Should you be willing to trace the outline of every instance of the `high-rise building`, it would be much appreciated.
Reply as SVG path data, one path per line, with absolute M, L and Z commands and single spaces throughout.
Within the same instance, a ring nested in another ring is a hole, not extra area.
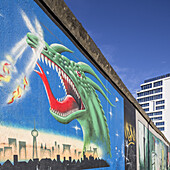
M 65 144 L 63 144 L 63 154 L 65 154 L 65 152 L 71 153 L 71 149 L 70 151 L 71 145 Z
M 26 160 L 26 142 L 25 141 L 19 141 L 19 160 Z M 11 149 L 11 150 L 13 150 Z M 11 147 L 12 148 L 12 147 Z
M 142 107 L 146 113 L 158 128 L 160 130 L 164 133 L 167 139 L 170 140 L 170 125 L 168 125 L 170 121 L 170 74 L 166 74 L 161 76 L 149 79 L 144 81 L 144 83 L 139 86 L 141 86 L 141 90 L 137 92 L 137 99 L 139 103 Z
M 13 156 L 15 154 L 17 154 L 17 140 L 14 138 L 8 138 L 8 141 L 10 148 L 11 146 L 13 151 L 12 152 Z
M 38 135 L 38 132 L 35 127 L 35 120 L 34 122 L 34 128 L 31 132 L 31 134 L 33 137 L 33 159 L 38 158 L 37 147 L 37 140 L 36 139 Z
M 12 160 L 12 147 L 4 147 L 4 157 L 7 161 L 7 159 Z
M 14 165 L 17 165 L 18 161 L 18 155 L 14 155 L 13 158 Z

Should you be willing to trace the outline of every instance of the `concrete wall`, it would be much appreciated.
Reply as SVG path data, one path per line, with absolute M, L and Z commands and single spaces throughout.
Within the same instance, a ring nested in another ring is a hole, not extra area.
M 140 106 L 120 79 L 116 73 L 110 65 L 106 60 L 99 49 L 98 49 L 93 41 L 89 36 L 87 32 L 84 29 L 79 21 L 75 19 L 75 16 L 71 13 L 69 9 L 64 2 L 43 0 L 45 1 L 42 3 L 37 2 L 48 15 L 55 22 L 58 26 L 58 24 L 54 18 L 57 17 L 62 23 L 65 27 L 67 29 L 63 29 L 63 30 L 83 53 L 87 55 L 84 55 L 91 60 L 94 64 L 102 73 L 121 93 L 133 106 L 137 111 L 137 116 L 136 121 L 138 121 L 138 117 L 142 117 L 146 124 L 151 124 L 149 125 L 159 137 L 163 141 L 169 146 L 169 141 L 167 141 L 166 137 L 162 134 L 150 120 L 143 110 Z M 136 150 L 137 152 L 137 156 L 138 154 L 138 146 Z M 138 128 L 137 124 L 135 128 Z M 46 6 L 44 9 L 44 5 Z M 47 12 L 47 8 L 48 6 L 48 10 Z M 137 129 L 137 133 L 138 135 L 138 131 Z M 138 141 L 138 139 L 135 140 Z
M 39 164 L 41 168 L 51 167 L 70 168 L 75 168 L 82 169 L 87 168 L 124 169 L 157 169 L 167 169 L 168 165 L 168 151 L 169 142 L 151 121 L 123 83 L 114 70 L 97 47 L 86 31 L 66 5 L 63 0 L 36 0 L 33 3 L 27 0 L 10 3 L 1 2 L 0 7 L 4 11 L 0 18 L 1 23 L 0 32 L 3 32 L 1 41 L 0 60 L 1 65 L 0 69 L 1 79 L 0 116 L 0 150 L 2 154 L 4 148 L 9 147 L 9 137 L 16 141 L 16 146 L 10 145 L 10 150 L 13 156 L 9 155 L 5 157 L 0 153 L 0 160 L 2 165 L 2 169 L 8 166 L 12 166 L 7 159 L 10 156 L 10 161 L 18 162 L 18 155 L 20 155 L 19 161 L 24 160 L 25 164 L 19 162 L 18 166 L 23 166 L 26 168 L 34 168 Z M 19 144 L 24 143 L 24 152 L 19 149 Z M 160 163 L 155 163 L 152 168 L 153 158 L 156 155 L 155 159 Z M 58 160 L 52 162 L 53 158 Z M 36 158 L 42 159 L 40 161 L 35 159 Z M 33 161 L 28 161 L 29 159 L 34 159 Z

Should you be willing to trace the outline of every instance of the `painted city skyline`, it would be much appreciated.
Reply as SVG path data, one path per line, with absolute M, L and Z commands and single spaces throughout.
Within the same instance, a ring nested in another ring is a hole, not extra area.
M 35 158 L 41 159 L 46 158 L 55 159 L 56 155 L 60 155 L 60 159 L 63 160 L 65 156 L 67 159 L 71 156 L 73 159 L 77 160 L 82 158 L 83 154 L 82 148 L 83 144 L 83 142 L 77 139 L 69 138 L 65 140 L 64 136 L 49 134 L 39 131 L 36 129 L 38 132 L 40 137 L 37 137 L 37 147 L 33 148 L 34 138 L 31 134 L 32 130 L 28 130 L 21 129 L 3 126 L 0 126 L 1 131 L 0 132 L 1 137 L 5 134 L 6 130 L 10 131 L 12 135 L 8 137 L 1 139 L 0 140 L 0 162 L 4 162 L 9 159 L 11 161 L 13 161 L 13 157 L 14 155 L 18 155 L 18 160 L 21 161 L 27 161 L 31 159 L 37 159 Z M 101 154 L 101 150 L 94 145 L 91 145 L 90 148 L 87 148 L 85 154 L 87 157 L 92 156 L 95 158 L 103 156 Z M 48 142 L 49 137 L 53 136 L 53 140 L 52 142 Z M 76 145 L 72 145 L 70 141 L 72 140 L 75 144 L 76 142 Z M 36 151 L 37 152 L 37 156 L 32 153 Z M 35 130 L 35 126 L 34 128 L 33 130 Z M 24 133 L 25 135 L 22 134 Z

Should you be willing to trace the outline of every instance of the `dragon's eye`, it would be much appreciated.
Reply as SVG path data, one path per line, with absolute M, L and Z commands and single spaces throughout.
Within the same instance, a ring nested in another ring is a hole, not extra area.
M 48 51 L 48 49 L 45 45 L 43 49 L 46 51 Z
M 80 72 L 78 71 L 76 71 L 77 75 L 81 78 L 82 78 L 82 76 Z

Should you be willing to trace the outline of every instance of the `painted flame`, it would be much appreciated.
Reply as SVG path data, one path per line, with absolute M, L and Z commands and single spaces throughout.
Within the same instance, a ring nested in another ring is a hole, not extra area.
M 28 83 L 28 81 L 26 77 L 26 75 L 23 80 L 24 88 L 25 91 L 26 86 L 30 85 Z
M 0 83 L 1 81 L 8 82 L 9 82 L 11 78 L 11 76 L 8 76 L 0 74 Z
M 22 88 L 19 86 L 17 86 L 17 89 L 11 94 L 13 95 L 12 99 L 9 100 L 8 103 L 9 104 L 13 103 L 16 99 L 21 97 L 22 95 Z
M 10 74 L 10 72 L 8 66 L 10 66 L 10 64 L 8 63 L 4 63 L 3 66 L 3 72 L 6 74 Z

